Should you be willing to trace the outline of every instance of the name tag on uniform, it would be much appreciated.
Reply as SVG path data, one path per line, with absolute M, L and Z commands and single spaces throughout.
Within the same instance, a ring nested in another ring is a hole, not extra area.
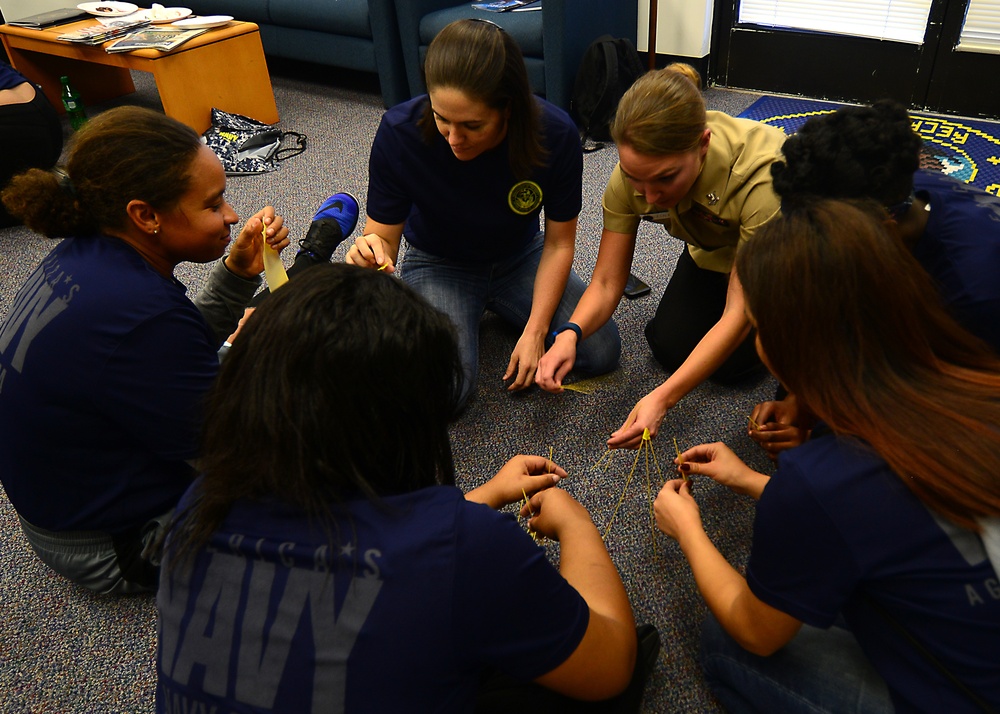
M 670 211 L 662 211 L 653 213 L 641 214 L 640 218 L 645 221 L 658 222 L 666 220 L 671 216 Z

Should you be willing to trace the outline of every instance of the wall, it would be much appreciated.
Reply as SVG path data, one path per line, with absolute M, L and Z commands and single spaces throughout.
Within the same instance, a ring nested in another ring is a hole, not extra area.
M 713 2 L 709 0 L 657 0 L 657 30 L 655 40 L 655 48 L 657 55 L 667 55 L 679 57 L 698 58 L 706 57 L 710 53 L 713 10 Z M 637 49 L 642 52 L 648 51 L 649 0 L 638 0 L 638 20 Z

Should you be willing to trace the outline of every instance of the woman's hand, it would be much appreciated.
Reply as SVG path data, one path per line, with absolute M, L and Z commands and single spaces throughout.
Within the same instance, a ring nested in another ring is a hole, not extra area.
M 519 339 L 512 353 L 506 370 L 502 378 L 504 381 L 514 379 L 507 388 L 508 391 L 516 391 L 524 389 L 534 383 L 536 371 L 539 361 L 544 353 L 544 334 L 530 334 L 526 328 Z
M 540 535 L 558 541 L 574 528 L 594 528 L 589 512 L 567 492 L 561 489 L 555 488 L 542 491 L 531 497 L 527 505 L 522 506 L 520 513 L 521 517 L 528 517 L 528 527 Z
M 674 460 L 683 474 L 690 475 L 697 474 L 707 476 L 713 480 L 735 491 L 759 498 L 770 477 L 752 470 L 723 443 L 716 443 L 700 445 L 687 450 Z
M 665 534 L 679 541 L 683 535 L 703 530 L 699 507 L 690 493 L 690 482 L 679 479 L 667 481 L 655 499 L 653 507 L 657 527 Z
M 808 438 L 809 429 L 799 426 L 800 416 L 797 400 L 793 394 L 789 394 L 784 400 L 763 402 L 755 407 L 751 414 L 751 418 L 760 428 L 753 428 L 752 423 L 748 435 L 763 448 L 771 459 L 775 460 L 781 451 L 798 446 Z
M 529 496 L 551 487 L 567 476 L 566 470 L 542 456 L 519 455 L 508 461 L 492 479 L 483 485 L 468 492 L 465 496 L 467 500 L 485 504 L 497 509 L 518 501 L 523 501 L 525 494 Z
M 572 330 L 566 330 L 557 335 L 552 345 L 539 361 L 535 376 L 535 383 L 544 390 L 557 393 L 562 392 L 562 381 L 572 368 L 575 362 L 577 336 Z
M 651 438 L 656 436 L 659 427 L 668 410 L 655 390 L 639 401 L 630 413 L 622 426 L 611 435 L 607 442 L 607 446 L 612 449 L 623 448 L 639 448 L 644 432 L 647 428 Z
M 288 230 L 283 223 L 283 217 L 276 215 L 273 207 L 267 206 L 248 219 L 241 229 L 239 234 L 231 246 L 230 251 L 224 260 L 228 269 L 237 276 L 250 280 L 264 271 L 263 254 L 263 243 L 260 239 L 263 231 L 265 231 L 267 244 L 278 253 L 289 245 Z
M 389 246 L 378 234 L 370 233 L 357 238 L 354 244 L 349 247 L 345 256 L 345 263 L 392 273 L 396 271 L 394 262 L 389 253 Z

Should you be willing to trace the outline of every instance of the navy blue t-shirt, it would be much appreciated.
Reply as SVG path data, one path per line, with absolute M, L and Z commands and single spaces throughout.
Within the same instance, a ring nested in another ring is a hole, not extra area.
M 436 132 L 432 143 L 425 143 L 418 121 L 430 104 L 426 94 L 389 109 L 382 119 L 371 149 L 366 213 L 374 220 L 391 226 L 405 222 L 404 234 L 408 242 L 426 252 L 458 262 L 495 262 L 516 255 L 539 231 L 539 213 L 544 206 L 546 219 L 563 222 L 578 216 L 582 201 L 582 155 L 577 127 L 564 111 L 536 97 L 541 110 L 542 144 L 549 151 L 546 165 L 535 170 L 527 180 L 516 180 L 509 167 L 507 138 L 496 147 L 471 160 L 462 162 L 454 156 L 445 138 Z
M 564 662 L 580 643 L 589 623 L 589 609 L 580 594 L 567 583 L 512 517 L 466 500 L 457 488 L 438 486 L 386 499 L 383 507 L 359 500 L 338 509 L 333 527 L 310 526 L 306 515 L 278 502 L 237 502 L 206 548 L 195 554 L 194 562 L 172 567 L 169 542 L 158 593 L 159 625 L 157 712 L 203 711 L 236 712 L 472 712 L 481 673 L 492 667 L 524 680 L 536 679 Z M 178 507 L 183 511 L 197 492 L 194 486 Z
M 913 254 L 937 283 L 943 300 L 954 316 L 967 330 L 983 339 L 1000 354 L 1000 198 L 951 178 L 937 171 L 921 170 L 914 174 L 914 188 L 918 196 L 930 204 L 930 212 L 924 234 L 913 249 Z
M 9 89 L 16 87 L 24 83 L 29 81 L 6 62 L 0 61 L 0 90 Z
M 876 601 L 970 688 L 995 706 L 1000 704 L 1000 584 L 977 534 L 962 530 L 932 514 L 866 445 L 856 440 L 836 437 L 821 425 L 807 443 L 781 454 L 778 469 L 758 501 L 747 579 L 752 592 L 764 602 L 812 626 L 829 627 L 841 612 L 865 653 L 888 684 L 897 712 L 971 712 L 969 701 L 928 662 L 870 603 Z
M 196 455 L 201 403 L 218 370 L 217 343 L 197 307 L 185 296 L 186 287 L 157 273 L 136 251 L 117 238 L 95 236 L 63 240 L 44 260 L 21 288 L 0 330 L 0 479 L 16 511 L 33 525 L 53 531 L 90 530 L 121 533 L 171 509 L 195 475 L 186 461 Z

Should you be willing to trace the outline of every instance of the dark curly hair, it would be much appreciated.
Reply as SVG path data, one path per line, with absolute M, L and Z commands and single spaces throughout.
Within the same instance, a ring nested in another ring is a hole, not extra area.
M 891 100 L 881 100 L 870 106 L 847 107 L 808 120 L 797 133 L 788 138 L 783 146 L 784 161 L 772 164 L 773 185 L 784 206 L 807 196 L 853 199 L 873 199 L 885 206 L 904 200 L 912 190 L 914 172 L 918 169 L 922 139 L 913 131 L 911 119 L 903 105 Z

